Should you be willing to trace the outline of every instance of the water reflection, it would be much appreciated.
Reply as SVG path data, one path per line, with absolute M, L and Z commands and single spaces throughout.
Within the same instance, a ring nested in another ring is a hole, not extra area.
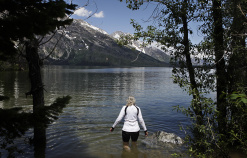
M 136 90 L 143 91 L 145 84 L 144 85 L 145 79 L 145 71 L 135 72 L 128 72 L 129 69 L 114 69 L 108 68 L 110 69 L 104 69 L 104 73 L 99 71 L 99 73 L 95 70 L 88 69 L 88 71 L 78 69 L 74 69 L 67 71 L 60 72 L 60 69 L 57 69 L 51 73 L 46 73 L 44 81 L 50 81 L 44 84 L 48 87 L 52 87 L 48 90 L 51 95 L 56 95 L 60 92 L 67 93 L 76 93 L 76 96 L 80 95 L 82 101 L 102 101 L 106 100 L 107 96 L 112 96 L 111 100 L 113 104 L 124 98 L 130 94 L 135 92 Z
M 8 72 L 0 72 L 1 73 L 0 78 L 0 95 L 2 95 L 10 97 L 10 98 L 8 101 L 0 102 L 0 107 L 5 108 L 20 107 L 24 107 L 30 109 L 32 106 L 32 98 L 28 97 L 27 99 L 25 96 L 25 92 L 27 92 L 30 88 L 28 77 L 28 72 L 22 71 L 24 72 L 18 72 L 20 71 L 14 72 L 10 72 L 12 71 Z

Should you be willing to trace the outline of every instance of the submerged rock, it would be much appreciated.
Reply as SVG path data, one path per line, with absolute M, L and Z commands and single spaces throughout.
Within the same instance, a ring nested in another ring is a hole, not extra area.
M 182 138 L 181 138 L 173 133 L 169 133 L 162 131 L 159 131 L 153 135 L 157 138 L 158 141 L 166 143 L 170 143 L 174 144 L 179 145 L 183 144 L 183 142 Z
M 142 142 L 146 145 L 152 148 L 162 147 L 175 148 L 183 144 L 183 142 L 184 142 L 182 138 L 178 136 L 173 133 L 168 133 L 163 131 L 159 131 L 153 134 L 154 135 L 149 136 L 145 139 Z

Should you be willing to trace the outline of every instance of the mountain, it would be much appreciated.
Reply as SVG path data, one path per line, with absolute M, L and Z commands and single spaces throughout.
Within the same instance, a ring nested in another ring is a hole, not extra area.
M 170 59 L 170 55 L 168 53 L 161 49 L 161 47 L 156 43 L 155 42 L 150 45 L 147 46 L 143 48 L 141 45 L 142 43 L 142 41 L 138 41 L 140 40 L 136 41 L 132 41 L 132 43 L 128 45 L 128 46 L 133 48 L 158 60 L 164 62 L 169 63 Z M 120 39 L 121 36 L 129 35 L 132 36 L 132 35 L 128 33 L 124 33 L 120 31 L 117 31 L 111 34 L 111 35 L 113 38 Z
M 168 63 L 170 62 L 171 54 L 162 49 L 160 45 L 156 42 L 153 42 L 151 45 L 145 46 L 143 49 L 142 44 L 143 42 L 139 40 L 135 41 L 133 39 L 129 45 L 128 43 L 128 47 L 135 49 L 156 59 L 162 62 Z M 195 53 L 197 52 L 197 49 L 195 49 L 193 53 L 197 55 L 189 55 L 191 56 L 192 64 L 195 66 L 202 66 L 205 61 L 203 59 L 203 55 L 199 53 Z M 134 35 L 128 33 L 124 33 L 120 31 L 117 31 L 113 33 L 112 32 L 111 36 L 116 39 L 119 40 L 121 36 L 127 36 L 125 35 L 132 36 Z M 170 48 L 166 50 L 170 50 L 173 48 Z
M 42 57 L 46 58 L 45 62 L 49 62 L 51 64 L 58 64 L 81 65 L 94 65 L 117 66 L 167 66 L 169 63 L 162 62 L 146 54 L 141 53 L 137 50 L 127 47 L 118 45 L 116 42 L 116 39 L 111 36 L 103 30 L 91 25 L 83 20 L 74 19 L 72 24 L 64 30 L 60 30 L 54 35 L 46 36 L 42 41 L 49 41 L 42 45 L 39 51 Z

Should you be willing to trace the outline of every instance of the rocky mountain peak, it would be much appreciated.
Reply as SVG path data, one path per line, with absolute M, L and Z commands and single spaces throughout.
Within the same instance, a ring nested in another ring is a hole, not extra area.
M 64 30 L 59 30 L 55 36 L 47 43 L 40 49 L 40 55 L 47 56 L 54 48 L 54 52 L 49 56 L 48 61 L 57 64 L 87 65 L 97 65 L 120 66 L 163 66 L 168 64 L 160 61 L 148 55 L 142 53 L 139 55 L 138 49 L 134 49 L 127 47 L 118 45 L 116 41 L 117 34 L 121 33 L 120 31 L 115 34 L 115 36 L 110 36 L 107 32 L 88 23 L 82 20 L 78 19 L 74 19 L 73 23 Z M 48 39 L 53 35 L 45 37 L 44 41 Z M 134 61 L 137 57 L 138 55 L 138 60 Z M 57 43 L 58 39 L 60 41 Z
M 104 34 L 108 35 L 109 34 L 105 31 L 99 28 L 94 26 L 83 20 L 79 19 L 75 19 L 74 18 L 73 23 L 81 24 L 80 25 L 85 28 L 92 29 L 101 33 Z

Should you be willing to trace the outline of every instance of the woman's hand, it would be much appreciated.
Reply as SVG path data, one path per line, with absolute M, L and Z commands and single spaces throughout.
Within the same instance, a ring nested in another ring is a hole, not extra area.
M 146 131 L 144 131 L 145 136 L 147 137 L 148 136 L 148 132 Z
M 113 126 L 112 128 L 111 126 L 110 131 L 113 132 L 114 130 Z

